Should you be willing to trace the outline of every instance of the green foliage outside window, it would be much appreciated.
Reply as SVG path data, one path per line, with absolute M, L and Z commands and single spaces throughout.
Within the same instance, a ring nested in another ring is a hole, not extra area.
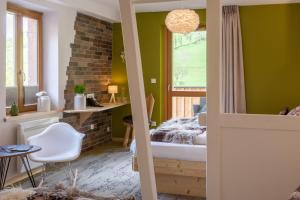
M 206 87 L 206 31 L 197 31 L 185 35 L 181 34 L 173 33 L 172 49 L 172 57 L 173 81 L 173 87 Z

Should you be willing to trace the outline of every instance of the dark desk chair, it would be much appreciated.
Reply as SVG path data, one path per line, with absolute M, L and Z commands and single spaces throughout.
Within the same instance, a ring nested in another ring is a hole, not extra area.
M 123 143 L 123 147 L 126 148 L 128 147 L 129 137 L 130 139 L 130 135 L 132 132 L 132 141 L 134 138 L 133 121 L 132 115 L 128 115 L 130 116 L 126 116 L 123 118 L 123 122 L 126 127 L 126 130 Z M 151 126 L 151 119 L 155 102 L 155 100 L 152 94 L 150 94 L 146 99 L 147 111 L 149 123 Z

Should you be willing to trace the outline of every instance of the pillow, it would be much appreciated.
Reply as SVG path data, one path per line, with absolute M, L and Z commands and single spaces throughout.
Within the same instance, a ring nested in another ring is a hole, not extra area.
M 289 108 L 288 107 L 284 107 L 283 110 L 282 109 L 279 113 L 279 115 L 287 115 L 289 112 Z
M 203 134 L 199 134 L 193 138 L 193 144 L 196 145 L 206 145 L 207 143 L 207 133 L 206 130 Z
M 300 116 L 300 106 L 297 106 L 297 107 L 291 110 L 287 115 L 294 116 Z

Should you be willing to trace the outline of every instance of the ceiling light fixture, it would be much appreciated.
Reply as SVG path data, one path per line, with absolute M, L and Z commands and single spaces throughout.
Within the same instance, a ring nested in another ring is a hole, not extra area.
M 168 14 L 165 20 L 165 23 L 168 29 L 169 30 L 174 33 L 179 33 L 186 34 L 194 31 L 199 27 L 200 21 L 199 16 L 194 10 L 188 9 L 177 9 L 168 13 Z

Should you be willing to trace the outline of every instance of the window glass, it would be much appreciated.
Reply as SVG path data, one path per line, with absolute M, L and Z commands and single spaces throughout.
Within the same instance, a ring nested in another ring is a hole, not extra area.
M 16 32 L 15 19 L 15 15 L 10 13 L 7 13 L 6 24 L 6 71 L 6 86 L 9 87 L 15 87 L 16 85 L 16 64 L 15 60 L 16 54 Z
M 187 34 L 183 34 L 173 33 L 172 46 L 172 85 L 174 90 L 179 90 L 189 88 L 195 88 L 193 89 L 202 88 L 206 88 L 206 31 L 197 31 Z
M 17 89 L 16 68 L 16 20 L 16 16 L 15 15 L 11 13 L 7 13 L 6 18 L 6 106 L 10 106 L 11 104 L 15 102 L 17 103 Z
M 35 93 L 39 91 L 38 82 L 38 21 L 35 19 L 30 18 L 26 17 L 23 17 L 23 23 L 22 25 L 23 29 L 22 33 L 23 37 L 23 81 L 25 100 L 25 104 L 33 104 L 37 102 L 37 97 L 36 99 Z

